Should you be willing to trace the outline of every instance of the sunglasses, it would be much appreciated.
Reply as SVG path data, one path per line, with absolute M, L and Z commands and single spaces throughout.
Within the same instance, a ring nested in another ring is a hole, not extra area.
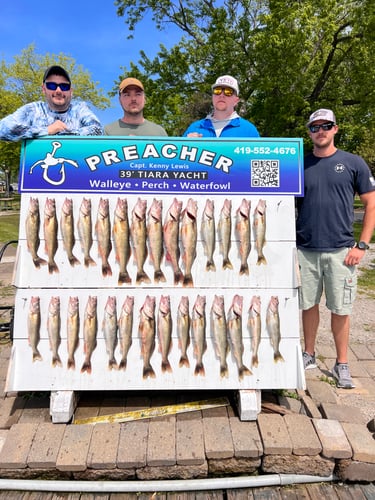
M 45 85 L 48 90 L 54 91 L 59 87 L 61 91 L 69 91 L 71 87 L 71 84 L 69 83 L 63 83 L 49 82 L 45 82 Z
M 319 132 L 320 128 L 325 131 L 329 131 L 330 130 L 334 127 L 334 123 L 323 123 L 325 124 L 317 125 L 311 125 L 309 126 L 309 130 L 313 133 Z
M 221 95 L 221 93 L 224 93 L 225 96 L 231 96 L 233 95 L 235 91 L 231 88 L 227 87 L 217 87 L 213 89 L 213 94 L 216 95 Z

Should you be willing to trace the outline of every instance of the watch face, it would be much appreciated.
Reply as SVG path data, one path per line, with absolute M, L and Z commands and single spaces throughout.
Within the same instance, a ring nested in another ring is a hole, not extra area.
M 362 250 L 367 250 L 369 247 L 365 242 L 361 241 L 359 243 L 358 241 L 357 247 Z

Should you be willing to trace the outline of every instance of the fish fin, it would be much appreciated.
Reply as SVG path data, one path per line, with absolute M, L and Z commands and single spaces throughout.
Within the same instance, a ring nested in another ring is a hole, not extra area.
M 195 368 L 194 375 L 200 375 L 205 376 L 205 369 L 203 363 L 197 363 Z
M 190 367 L 190 365 L 189 360 L 187 356 L 182 355 L 180 358 L 179 363 L 179 367 L 183 367 L 184 366 L 188 368 Z
M 242 380 L 244 376 L 248 376 L 252 375 L 251 369 L 250 371 L 245 365 L 242 365 L 238 370 L 239 380 Z
M 228 378 L 229 374 L 228 369 L 228 367 L 226 363 L 225 364 L 220 366 L 220 376 L 223 378 Z
M 258 367 L 259 360 L 258 359 L 258 355 L 256 354 L 254 354 L 252 358 L 252 366 L 257 367 Z
M 257 265 L 261 265 L 262 264 L 266 265 L 267 263 L 267 261 L 263 254 L 261 255 L 259 255 L 257 261 Z
M 90 360 L 88 361 L 84 361 L 84 362 L 81 369 L 81 373 L 88 372 L 86 373 L 91 374 L 92 369 L 91 365 L 91 361 Z
M 193 287 L 193 279 L 191 274 L 187 274 L 189 275 L 185 275 L 183 279 L 183 286 L 186 287 Z
M 115 369 L 116 370 L 118 369 L 118 365 L 116 359 L 114 358 L 110 358 L 112 359 L 109 359 L 108 365 L 108 369 L 111 370 Z
M 166 281 L 166 279 L 164 274 L 160 269 L 154 272 L 154 282 L 157 283 L 161 282 L 165 283 Z
M 208 260 L 206 264 L 206 271 L 216 271 L 216 267 L 214 261 L 212 260 Z
M 121 359 L 119 366 L 119 370 L 123 370 L 125 371 L 127 367 L 127 358 L 122 358 L 124 359 Z
M 181 271 L 182 270 L 178 270 L 178 271 L 174 273 L 174 284 L 176 285 L 180 283 L 183 279 L 183 275 Z
M 149 366 L 144 366 L 143 371 L 143 379 L 152 378 L 156 378 L 156 376 L 154 371 L 151 365 L 147 365 Z
M 48 268 L 49 274 L 53 274 L 54 272 L 59 273 L 59 269 L 55 261 L 53 261 L 48 263 Z
M 161 366 L 162 372 L 165 373 L 165 372 L 172 373 L 172 371 L 173 371 L 171 366 L 169 360 L 164 360 L 166 361 L 162 361 Z
M 241 275 L 249 275 L 249 267 L 247 263 L 243 263 L 245 264 L 241 264 L 240 270 L 239 273 Z
M 222 269 L 233 269 L 233 266 L 230 260 L 228 259 L 230 258 L 225 258 L 227 259 L 223 259 Z
M 124 271 L 126 272 L 120 272 L 118 278 L 118 285 L 120 285 L 124 283 L 129 284 L 131 284 L 132 281 L 128 273 L 128 271 Z
M 42 361 L 43 359 L 39 351 L 38 350 L 37 348 L 33 353 L 33 357 L 32 358 L 33 362 L 36 361 Z
M 40 257 L 37 257 L 33 259 L 34 266 L 39 269 L 41 265 L 46 265 L 47 263 L 48 262 L 44 259 Z
M 283 362 L 285 361 L 279 350 L 278 351 L 274 353 L 274 362 L 276 363 L 280 361 Z
M 77 264 L 78 265 L 80 265 L 80 261 L 73 255 L 69 258 L 69 262 L 72 267 L 73 267 Z
M 76 364 L 75 366 L 75 361 L 74 356 L 73 358 L 69 358 L 67 361 L 67 369 L 70 369 L 75 370 Z
M 60 358 L 58 354 L 57 353 L 54 357 L 53 355 L 52 362 L 52 366 L 55 367 L 57 366 L 62 367 L 62 363 Z
M 109 263 L 107 263 L 102 265 L 102 276 L 104 277 L 108 276 L 112 276 L 112 271 L 111 267 Z
M 88 256 L 84 258 L 84 263 L 85 267 L 94 266 L 96 266 L 96 262 L 93 260 L 91 256 Z
M 136 282 L 137 284 L 141 284 L 143 282 L 147 283 L 151 283 L 151 281 L 147 274 L 143 271 L 141 272 L 137 272 L 136 278 Z

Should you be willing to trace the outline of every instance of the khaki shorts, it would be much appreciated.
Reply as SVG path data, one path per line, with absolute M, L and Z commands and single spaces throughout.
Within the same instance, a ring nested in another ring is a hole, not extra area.
M 324 290 L 327 308 L 332 312 L 339 315 L 347 315 L 351 314 L 353 304 L 355 299 L 357 287 L 357 281 L 356 266 L 347 266 L 343 263 L 349 249 L 344 248 L 333 252 L 317 252 L 298 249 L 298 258 L 301 277 L 301 286 L 299 289 L 299 305 L 300 309 L 305 310 L 309 309 L 320 302 Z

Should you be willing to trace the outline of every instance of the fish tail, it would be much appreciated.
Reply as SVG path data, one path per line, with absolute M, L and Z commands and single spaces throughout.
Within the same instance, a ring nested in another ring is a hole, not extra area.
M 174 272 L 174 284 L 176 285 L 180 283 L 183 279 L 183 275 L 181 271 L 182 270 L 176 270 L 178 271 Z
M 61 360 L 58 354 L 57 354 L 53 356 L 52 361 L 52 365 L 53 367 L 60 366 L 61 368 L 62 364 Z
M 257 261 L 257 265 L 261 265 L 262 264 L 266 265 L 267 263 L 267 261 L 264 255 L 262 253 L 260 256 L 259 254 Z
M 184 366 L 188 368 L 190 367 L 189 359 L 188 359 L 187 355 L 181 355 L 179 362 L 179 367 L 183 367 Z
M 170 373 L 172 372 L 172 368 L 168 359 L 163 361 L 162 360 L 161 367 L 163 373 L 167 372 Z
M 164 273 L 159 269 L 154 272 L 154 282 L 157 283 L 162 282 L 166 282 L 166 279 Z
M 229 373 L 228 371 L 228 367 L 226 363 L 220 366 L 220 376 L 223 378 L 228 378 Z
M 233 269 L 233 266 L 229 258 L 224 258 L 223 260 L 222 269 Z
M 112 276 L 112 271 L 111 267 L 109 263 L 106 263 L 102 265 L 102 273 L 103 277 L 110 276 Z
M 33 353 L 33 362 L 38 360 L 42 361 L 43 358 L 42 357 L 38 349 L 35 349 Z
M 244 376 L 247 376 L 252 375 L 251 369 L 250 371 L 245 365 L 242 365 L 239 369 L 238 371 L 239 379 L 242 380 Z
M 206 264 L 206 271 L 216 271 L 216 267 L 214 261 L 212 260 L 208 260 Z
M 255 353 L 252 357 L 252 366 L 257 367 L 258 367 L 258 363 L 259 363 L 258 359 L 258 355 L 256 354 Z
M 122 359 L 121 360 L 119 366 L 119 370 L 124 370 L 125 372 L 127 365 L 127 360 L 128 359 L 124 358 Z
M 53 274 L 54 272 L 58 273 L 59 271 L 59 269 L 57 265 L 54 260 L 52 262 L 48 262 L 48 268 L 49 274 Z
M 110 359 L 109 358 L 108 367 L 109 370 L 118 369 L 118 365 L 116 360 L 114 357 Z
M 183 286 L 186 287 L 193 287 L 193 279 L 191 274 L 188 274 L 184 276 L 183 281 Z
M 86 256 L 84 259 L 84 263 L 85 267 L 94 266 L 96 266 L 96 262 L 93 260 L 91 256 Z
M 70 357 L 72 358 L 68 358 L 67 363 L 67 369 L 70 369 L 75 370 L 76 364 L 75 366 L 75 361 L 74 357 Z
M 280 361 L 284 362 L 285 361 L 279 350 L 278 351 L 274 353 L 274 362 L 276 363 Z
M 37 257 L 33 259 L 34 266 L 39 269 L 41 265 L 46 265 L 47 263 L 47 261 L 42 258 L 37 256 Z
M 80 265 L 80 261 L 72 254 L 71 258 L 70 256 L 69 258 L 69 262 L 72 267 L 73 267 L 77 264 L 78 265 Z
M 91 361 L 89 360 L 85 360 L 83 364 L 81 369 L 81 373 L 88 372 L 86 373 L 91 374 L 92 369 L 91 365 Z
M 143 282 L 147 283 L 151 283 L 151 281 L 147 274 L 143 271 L 139 271 L 141 272 L 137 272 L 136 278 L 136 282 L 137 284 L 141 284 Z
M 118 278 L 118 285 L 120 285 L 124 283 L 129 284 L 131 284 L 131 279 L 127 271 L 123 272 L 120 272 Z
M 249 267 L 247 263 L 242 263 L 240 269 L 239 274 L 242 275 L 249 275 Z
M 194 375 L 200 375 L 205 376 L 205 369 L 203 363 L 197 363 L 195 368 Z
M 156 378 L 156 376 L 154 371 L 151 365 L 147 365 L 149 366 L 144 366 L 143 371 L 143 379 L 152 378 Z

